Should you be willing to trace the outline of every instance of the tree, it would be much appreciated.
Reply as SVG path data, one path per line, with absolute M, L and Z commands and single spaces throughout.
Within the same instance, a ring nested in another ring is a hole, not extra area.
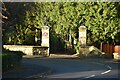
M 92 36 L 93 39 L 91 39 L 95 41 L 93 42 L 100 42 L 98 43 L 102 42 L 109 43 L 109 44 L 114 43 L 115 45 L 115 37 L 119 31 L 120 30 L 118 22 L 120 22 L 120 20 L 119 20 L 117 15 L 118 13 L 117 9 L 116 8 L 116 4 L 118 7 L 118 3 L 110 2 L 106 2 L 104 3 L 88 3 L 88 5 L 86 5 L 90 8 L 86 11 L 87 13 L 85 15 L 85 19 L 86 19 L 85 23 L 88 28 L 89 31 L 91 32 Z
M 6 44 L 26 44 L 26 36 L 27 38 L 31 37 L 30 36 L 33 37 L 33 36 L 30 35 L 29 37 L 27 36 L 29 35 L 31 30 L 29 30 L 28 25 L 23 24 L 25 23 L 24 21 L 26 14 L 26 9 L 25 4 L 28 4 L 26 3 L 16 3 L 12 2 L 14 3 L 8 3 L 10 2 L 6 3 L 8 2 L 4 3 L 6 6 L 7 12 L 9 12 L 8 20 L 5 26 L 4 25 L 2 26 L 6 28 L 6 30 L 2 33 L 4 34 L 3 39 L 3 43 Z M 29 41 L 28 45 L 30 42 L 30 44 L 34 44 L 34 40 L 31 40 L 32 42 Z M 34 38 L 30 38 L 33 39 L 34 39 Z
M 55 46 L 53 46 L 51 47 L 57 49 L 56 45 L 60 45 L 57 43 L 61 42 L 61 48 L 66 46 L 69 42 L 70 43 L 74 46 L 73 41 L 74 40 L 78 41 L 78 29 L 82 22 L 83 19 L 84 21 L 84 23 L 87 28 L 87 35 L 88 39 L 87 43 L 92 45 L 95 43 L 99 44 L 101 42 L 112 44 L 112 43 L 116 44 L 119 42 L 118 33 L 120 33 L 120 25 L 118 24 L 120 21 L 120 13 L 119 15 L 120 9 L 120 2 L 116 3 L 112 2 L 83 2 L 79 3 L 75 2 L 45 2 L 47 3 L 41 2 L 35 2 L 31 3 L 27 2 L 29 3 L 5 3 L 7 4 L 7 8 L 11 14 L 11 18 L 14 19 L 15 19 L 14 26 L 15 24 L 15 30 L 12 31 L 14 31 L 13 33 L 11 31 L 10 34 L 12 33 L 13 37 L 12 39 L 14 42 L 16 37 L 16 42 L 19 42 L 20 45 L 30 41 L 25 40 L 31 35 L 33 31 L 34 33 L 36 29 L 40 29 L 43 27 L 41 26 L 48 25 L 50 28 L 50 32 L 51 44 Z M 71 40 L 69 40 L 69 36 L 71 36 Z M 16 29 L 16 35 L 13 35 L 15 32 Z M 36 34 L 33 34 L 33 38 L 35 35 Z M 13 9 L 14 5 L 16 7 Z M 18 44 L 18 43 L 14 43 L 17 44 Z

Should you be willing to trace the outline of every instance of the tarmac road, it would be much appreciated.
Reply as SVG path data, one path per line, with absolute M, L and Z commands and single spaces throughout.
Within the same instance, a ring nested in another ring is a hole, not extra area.
M 22 65 L 28 65 L 32 67 L 30 69 L 32 72 L 29 71 L 24 74 L 30 74 L 26 76 L 23 77 L 28 78 L 35 78 L 39 80 L 42 78 L 46 79 L 57 80 L 55 79 L 66 80 L 79 80 L 83 79 L 87 80 L 85 79 L 94 80 L 92 79 L 98 80 L 102 79 L 107 80 L 107 79 L 112 80 L 120 80 L 119 75 L 119 65 L 120 63 L 111 59 L 99 59 L 101 58 L 95 59 L 78 59 L 74 58 L 76 59 L 68 58 L 30 58 L 25 57 L 24 59 L 23 57 Z M 40 71 L 42 70 L 44 70 L 43 69 L 47 71 L 49 72 L 47 74 L 43 74 L 41 75 Z M 42 69 L 42 67 L 46 67 L 44 68 Z M 4 76 L 7 77 L 7 76 L 8 75 Z M 20 73 L 19 76 L 21 75 Z M 18 76 L 17 74 L 16 77 Z

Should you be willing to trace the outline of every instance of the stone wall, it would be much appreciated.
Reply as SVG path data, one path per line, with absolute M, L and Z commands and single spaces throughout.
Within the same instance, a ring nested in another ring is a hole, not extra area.
M 9 50 L 12 51 L 22 51 L 24 54 L 29 55 L 43 55 L 46 56 L 44 55 L 49 56 L 49 48 L 47 47 L 35 46 L 31 46 L 17 45 L 3 45 L 4 48 Z

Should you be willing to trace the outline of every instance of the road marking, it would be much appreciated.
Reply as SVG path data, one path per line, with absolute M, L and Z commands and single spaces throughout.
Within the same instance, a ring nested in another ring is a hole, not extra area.
M 90 78 L 95 76 L 96 75 L 93 75 L 89 76 L 84 78 Z
M 112 68 L 110 66 L 106 66 L 110 69 L 106 71 L 101 73 L 102 74 L 106 74 L 110 72 Z
M 100 74 L 106 74 L 110 72 L 112 70 L 108 70 L 102 73 Z
M 108 69 L 107 71 L 101 73 L 101 74 L 105 74 L 109 73 L 112 69 L 113 68 L 108 65 L 107 67 L 105 64 L 100 63 L 92 62 L 93 63 L 106 66 Z M 84 78 L 90 78 L 95 76 L 96 75 L 93 75 L 89 76 Z
M 111 70 L 112 68 L 110 66 L 106 66 Z

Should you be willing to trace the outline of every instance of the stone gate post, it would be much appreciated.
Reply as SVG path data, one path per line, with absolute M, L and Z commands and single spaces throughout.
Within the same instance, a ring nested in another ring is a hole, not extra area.
M 79 39 L 80 45 L 81 47 L 85 47 L 86 45 L 86 36 L 87 30 L 86 32 L 87 28 L 86 27 L 82 25 L 82 26 L 79 27 Z
M 44 47 L 48 47 L 48 51 L 47 54 L 49 57 L 49 27 L 47 26 L 43 26 L 42 31 L 42 41 L 41 46 Z

